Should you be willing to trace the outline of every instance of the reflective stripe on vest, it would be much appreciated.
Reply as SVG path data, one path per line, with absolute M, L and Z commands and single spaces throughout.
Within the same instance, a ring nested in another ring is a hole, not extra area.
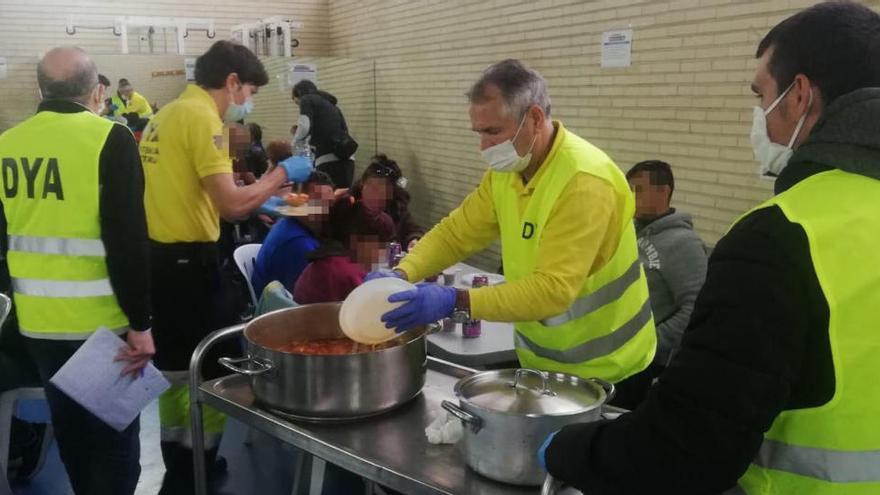
M 0 197 L 6 218 L 9 243 L 7 259 L 21 334 L 37 338 L 65 340 L 82 340 L 101 326 L 119 332 L 127 327 L 128 321 L 117 301 L 110 282 L 100 224 L 100 155 L 115 124 L 88 111 L 68 113 L 41 111 L 0 136 L 0 163 L 2 167 Z
M 563 350 L 550 349 L 539 345 L 533 342 L 520 332 L 515 332 L 515 341 L 517 345 L 528 349 L 538 356 L 563 363 L 572 364 L 580 363 L 608 355 L 619 349 L 632 339 L 651 319 L 652 315 L 650 302 L 646 301 L 638 313 L 631 319 L 623 325 L 610 333 L 588 341 L 569 349 Z
M 58 298 L 73 298 L 107 296 L 113 296 L 113 291 L 109 279 L 104 279 L 88 281 L 70 281 L 42 280 L 19 278 L 12 278 L 13 290 L 18 293 L 31 296 Z
M 798 446 L 772 440 L 765 440 L 762 444 L 754 463 L 765 468 L 785 471 L 804 476 L 837 483 L 880 482 L 880 450 L 866 451 L 844 451 Z
M 49 340 L 63 340 L 74 341 L 87 339 L 91 335 L 92 331 L 89 331 L 80 333 L 64 332 L 48 332 L 40 331 L 36 332 L 20 326 L 19 329 L 20 334 L 27 337 L 44 339 Z M 130 329 L 128 326 L 108 329 L 115 334 L 120 336 L 124 334 Z
M 541 321 L 542 324 L 549 327 L 558 326 L 582 317 L 602 307 L 619 299 L 632 284 L 638 281 L 641 275 L 640 261 L 636 260 L 624 274 L 591 294 L 576 299 L 565 313 Z M 648 318 L 652 315 L 649 309 Z
M 9 235 L 9 250 L 16 251 L 46 254 L 52 254 L 74 256 L 96 256 L 103 257 L 107 255 L 102 240 L 98 239 L 84 239 L 53 237 L 44 237 L 17 235 Z
M 880 305 L 880 271 L 874 269 L 871 259 L 880 239 L 880 180 L 835 169 L 810 176 L 757 208 L 778 207 L 789 222 L 800 225 L 805 233 L 813 269 L 829 309 L 827 336 L 834 374 L 834 395 L 825 403 L 814 407 L 782 411 L 773 421 L 754 460 L 738 483 L 743 492 L 751 495 L 815 493 L 825 495 L 872 495 L 880 493 L 880 429 L 876 425 L 880 410 L 880 388 L 876 384 L 878 368 L 876 349 L 880 348 L 880 335 L 877 331 L 877 309 Z
M 624 176 L 605 153 L 567 130 L 555 121 L 558 130 L 552 147 L 540 171 L 534 178 L 534 189 L 523 208 L 519 174 L 491 173 L 492 195 L 499 224 L 505 275 L 511 283 L 531 276 L 535 269 L 540 245 L 544 238 L 544 229 L 559 198 L 578 174 L 588 174 L 608 183 L 614 191 L 620 218 L 620 238 L 616 250 L 607 262 L 586 277 L 575 298 L 565 312 L 536 321 L 515 323 L 515 340 L 519 361 L 524 367 L 563 372 L 585 377 L 597 377 L 616 382 L 646 368 L 652 360 L 656 347 L 656 339 L 645 276 L 640 264 L 632 220 L 634 200 Z

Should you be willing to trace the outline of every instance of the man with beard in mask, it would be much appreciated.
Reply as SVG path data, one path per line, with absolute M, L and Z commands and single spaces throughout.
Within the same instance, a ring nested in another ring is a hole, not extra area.
M 775 196 L 738 220 L 716 247 L 681 348 L 639 409 L 616 419 L 566 427 L 549 440 L 540 454 L 551 474 L 591 494 L 649 493 L 824 494 L 880 493 L 880 431 L 875 422 L 880 409 L 878 309 L 880 305 L 880 273 L 874 260 L 880 229 L 880 14 L 852 2 L 827 2 L 809 8 L 776 25 L 759 44 L 757 69 L 751 86 L 757 97 L 751 141 L 763 175 L 775 177 Z
M 624 175 L 605 153 L 565 128 L 561 122 L 550 119 L 550 102 L 544 78 L 516 60 L 505 60 L 489 67 L 468 92 L 472 128 L 479 136 L 482 157 L 489 167 L 478 187 L 453 212 L 421 239 L 394 271 L 373 273 L 368 277 L 393 276 L 414 281 L 436 273 L 485 248 L 500 238 L 506 283 L 497 286 L 463 290 L 423 283 L 415 290 L 392 295 L 388 301 L 407 303 L 383 316 L 388 327 L 401 331 L 449 317 L 463 323 L 471 319 L 514 322 L 516 350 L 521 366 L 617 382 L 646 368 L 654 356 L 656 340 L 644 272 L 640 266 L 633 224 L 634 199 Z

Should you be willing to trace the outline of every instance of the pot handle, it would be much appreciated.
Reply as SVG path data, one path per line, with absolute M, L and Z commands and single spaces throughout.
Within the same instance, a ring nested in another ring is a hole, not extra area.
M 519 384 L 520 379 L 522 375 L 529 374 L 537 375 L 541 380 L 541 388 L 540 392 L 545 395 L 555 396 L 556 394 L 550 387 L 546 375 L 542 372 L 537 370 L 525 368 L 515 370 L 513 382 L 509 385 L 513 388 L 516 388 Z
M 541 495 L 555 495 L 563 488 L 564 484 L 560 481 L 556 480 L 551 474 L 547 474 L 541 489 Z
M 462 421 L 466 425 L 468 425 L 473 432 L 476 433 L 482 428 L 482 420 L 478 417 L 471 414 L 463 410 L 455 404 L 447 400 L 443 400 L 440 405 L 447 411 Z
M 240 358 L 236 358 L 222 357 L 218 359 L 218 363 L 228 369 L 238 374 L 249 376 L 256 376 L 267 372 L 273 369 L 273 364 L 267 360 L 251 356 Z M 243 363 L 249 363 L 251 367 L 243 368 L 237 365 Z
M 605 380 L 598 378 L 593 377 L 588 379 L 588 380 L 593 382 L 602 387 L 606 392 L 606 404 L 612 400 L 616 395 L 616 389 L 615 385 Z

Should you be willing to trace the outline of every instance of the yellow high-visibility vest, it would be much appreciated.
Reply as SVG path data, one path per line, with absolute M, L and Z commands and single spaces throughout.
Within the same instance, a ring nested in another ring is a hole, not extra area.
M 119 332 L 127 328 L 128 320 L 119 306 L 109 280 L 105 248 L 101 238 L 99 203 L 99 169 L 100 155 L 114 123 L 87 111 L 68 113 L 42 111 L 0 136 L 0 169 L 3 185 L 0 196 L 6 216 L 9 245 L 7 258 L 21 334 L 36 338 L 69 340 L 86 339 L 96 328 L 103 327 Z
M 880 238 L 880 181 L 836 169 L 811 176 L 757 208 L 778 206 L 789 221 L 801 225 L 806 233 L 815 272 L 829 307 L 829 338 L 835 377 L 834 395 L 829 402 L 818 407 L 784 411 L 778 416 L 765 436 L 757 456 L 734 491 L 756 495 L 775 494 L 864 495 L 880 493 L 880 427 L 876 424 L 880 413 L 880 389 L 878 385 L 880 338 L 878 317 L 880 305 L 880 271 L 873 257 Z
M 632 194 L 623 174 L 606 154 L 578 136 L 560 128 L 555 139 L 562 140 L 537 185 L 522 216 L 519 211 L 517 193 L 510 181 L 521 180 L 518 174 L 492 172 L 493 198 L 499 222 L 504 272 L 508 280 L 515 281 L 527 276 L 533 271 L 544 228 L 556 202 L 567 185 L 577 173 L 588 173 L 607 181 L 625 201 L 624 210 L 620 216 L 621 237 L 615 253 L 605 265 L 586 279 L 576 299 L 565 313 L 539 321 L 515 323 L 515 343 L 521 366 L 543 370 L 564 372 L 583 377 L 597 377 L 616 382 L 644 369 L 651 363 L 656 350 L 656 338 L 645 275 L 639 260 L 636 237 L 632 222 L 635 206 Z

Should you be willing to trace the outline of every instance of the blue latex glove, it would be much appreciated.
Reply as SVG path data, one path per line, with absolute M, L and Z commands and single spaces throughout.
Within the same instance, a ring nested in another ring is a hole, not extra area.
M 382 315 L 382 321 L 386 323 L 386 328 L 393 328 L 399 333 L 406 330 L 438 321 L 451 315 L 455 308 L 456 290 L 452 287 L 440 286 L 435 284 L 423 283 L 417 285 L 417 289 L 395 293 L 388 297 L 388 302 L 395 302 L 408 301 L 403 305 Z
M 302 156 L 292 156 L 278 163 L 286 172 L 288 180 L 292 182 L 301 183 L 306 182 L 313 171 L 312 162 L 308 157 Z
M 546 462 L 546 451 L 549 446 L 552 442 L 555 436 L 559 431 L 557 431 L 550 434 L 546 439 L 538 451 L 538 461 L 540 466 L 543 470 L 547 471 Z
M 400 279 L 405 280 L 403 274 L 399 271 L 392 270 L 388 269 L 381 269 L 368 273 L 364 279 L 364 283 L 375 279 L 386 278 L 396 278 Z
M 280 214 L 277 210 L 278 208 L 286 205 L 284 200 L 276 196 L 272 196 L 264 202 L 255 212 L 257 214 L 263 214 L 275 217 L 279 216 Z

